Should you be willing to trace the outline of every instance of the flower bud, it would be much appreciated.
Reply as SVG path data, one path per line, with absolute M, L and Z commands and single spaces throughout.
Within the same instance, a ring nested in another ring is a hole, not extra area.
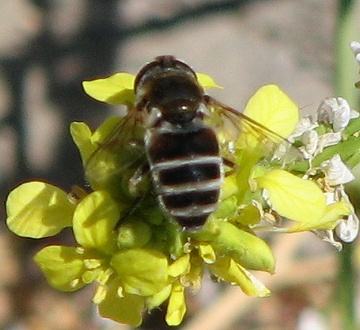
M 150 225 L 145 222 L 135 218 L 133 218 L 121 224 L 118 230 L 117 242 L 119 249 L 128 248 L 134 248 L 143 246 L 150 240 L 152 231 L 151 230 Z
M 248 269 L 257 270 L 261 270 L 273 273 L 275 266 L 275 260 L 270 247 L 265 241 L 253 234 L 243 230 L 228 222 L 223 221 L 219 221 L 220 234 L 213 239 L 211 243 L 215 251 L 221 254 L 223 254 L 234 259 L 239 264 Z

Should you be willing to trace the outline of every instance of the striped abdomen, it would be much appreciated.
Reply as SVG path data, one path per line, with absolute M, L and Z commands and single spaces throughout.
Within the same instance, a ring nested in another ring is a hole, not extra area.
M 160 205 L 167 215 L 176 220 L 179 224 L 187 229 L 192 229 L 202 226 L 210 214 L 216 209 L 219 198 L 222 179 L 222 159 L 219 154 L 219 146 L 215 133 L 211 128 L 204 125 L 188 130 L 165 130 L 161 128 L 153 128 L 147 132 L 146 145 L 148 158 L 154 186 Z

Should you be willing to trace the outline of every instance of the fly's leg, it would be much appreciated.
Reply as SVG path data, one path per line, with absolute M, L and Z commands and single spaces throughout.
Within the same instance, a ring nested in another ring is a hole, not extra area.
M 150 180 L 149 179 L 149 175 L 148 175 L 150 170 L 149 165 L 148 163 L 144 163 L 143 165 L 139 167 L 130 179 L 129 182 L 129 192 L 134 196 L 143 196 L 149 189 Z
M 226 171 L 225 176 L 228 176 L 233 174 L 237 172 L 239 168 L 239 166 L 230 160 L 225 158 L 222 159 L 224 166 L 231 168 L 229 169 L 231 170 Z
M 146 195 L 144 195 L 136 198 L 129 209 L 125 212 L 117 222 L 114 228 L 115 231 L 117 231 L 122 223 L 129 217 L 133 214 L 133 213 L 139 206 L 143 200 L 145 196 Z

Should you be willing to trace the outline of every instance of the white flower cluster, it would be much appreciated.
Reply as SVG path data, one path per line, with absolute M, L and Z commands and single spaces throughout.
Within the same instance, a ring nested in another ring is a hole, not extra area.
M 294 132 L 287 140 L 294 144 L 301 142 L 301 146 L 297 148 L 301 154 L 301 158 L 308 161 L 308 169 L 303 177 L 307 179 L 311 178 L 317 180 L 324 192 L 328 205 L 336 203 L 342 200 L 348 203 L 351 207 L 351 214 L 338 220 L 335 230 L 313 230 L 314 233 L 323 240 L 331 244 L 340 250 L 343 245 L 334 238 L 335 231 L 337 238 L 346 243 L 352 242 L 357 237 L 359 229 L 359 220 L 344 189 L 344 185 L 356 179 L 339 154 L 333 154 L 330 159 L 324 160 L 319 164 L 317 161 L 317 166 L 313 165 L 314 158 L 322 153 L 326 147 L 336 145 L 343 140 L 343 132 L 352 119 L 359 117 L 359 113 L 351 109 L 347 101 L 342 97 L 325 99 L 318 108 L 316 121 L 310 117 L 302 118 L 299 122 Z M 290 159 L 289 154 L 294 154 L 287 149 L 284 149 L 284 145 L 275 152 L 274 158 L 286 159 L 285 163 L 290 163 Z M 360 42 L 357 49 L 360 60 Z
M 304 159 L 312 160 L 312 159 L 323 151 L 325 147 L 335 145 L 342 140 L 342 132 L 348 125 L 350 120 L 359 117 L 359 113 L 356 111 L 351 109 L 348 103 L 345 99 L 340 97 L 336 98 L 329 98 L 324 100 L 319 107 L 317 113 L 317 119 L 315 122 L 309 117 L 301 119 L 295 131 L 288 139 L 290 142 L 294 142 L 299 137 L 303 145 L 299 149 Z M 329 126 L 332 129 L 328 132 L 320 135 L 315 129 L 321 124 Z

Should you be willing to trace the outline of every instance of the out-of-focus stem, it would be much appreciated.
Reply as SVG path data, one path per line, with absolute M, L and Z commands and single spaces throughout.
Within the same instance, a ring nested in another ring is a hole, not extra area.
M 359 40 L 360 36 L 359 22 L 356 13 L 359 13 L 359 1 L 353 0 L 339 0 L 339 11 L 336 41 L 336 92 L 337 96 L 341 96 L 348 100 L 349 104 L 357 109 L 359 92 L 354 87 L 354 82 L 358 80 L 356 62 L 354 56 L 350 50 L 349 45 L 352 40 Z M 342 319 L 342 329 L 352 330 L 359 329 L 356 323 L 355 302 L 356 297 L 355 282 L 355 271 L 353 261 L 353 246 L 347 243 L 339 256 L 340 260 L 340 269 L 338 273 L 338 291 L 337 300 Z

